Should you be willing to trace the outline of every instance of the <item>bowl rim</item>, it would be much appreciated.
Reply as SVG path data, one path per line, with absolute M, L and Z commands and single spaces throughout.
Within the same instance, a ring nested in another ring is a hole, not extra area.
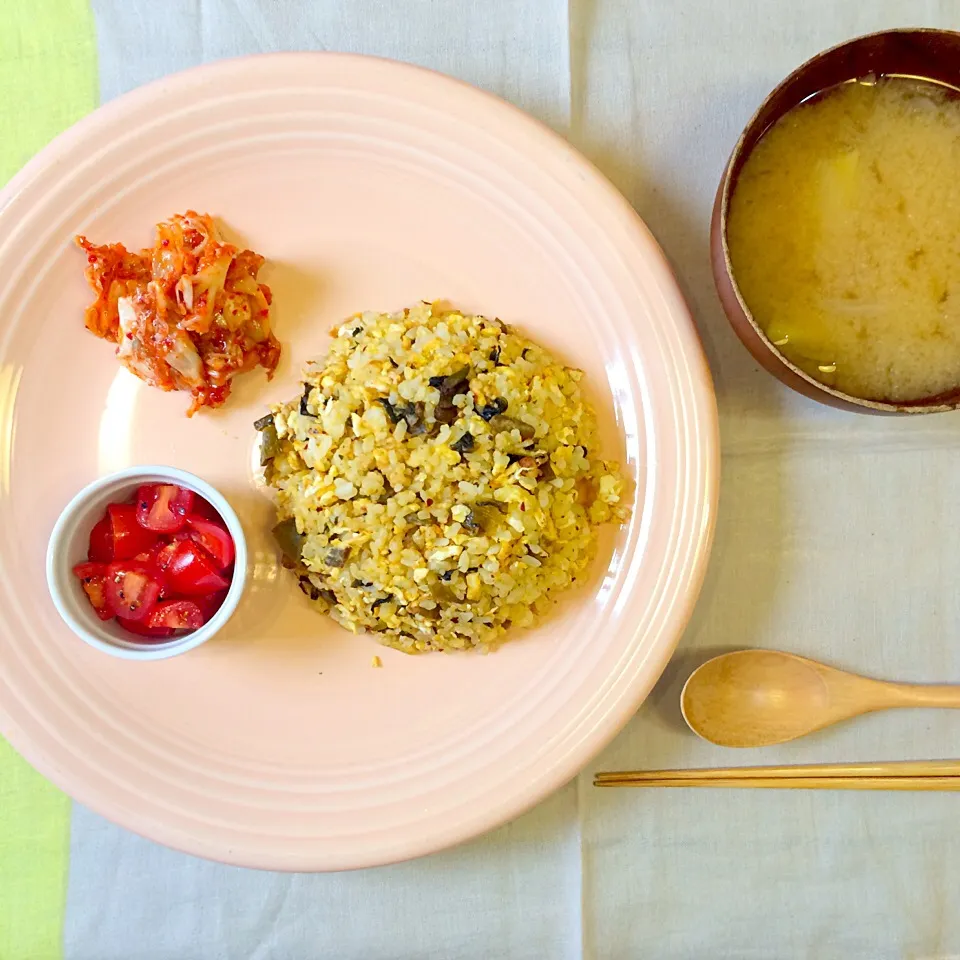
M 215 635 L 227 622 L 235 611 L 245 588 L 247 576 L 247 551 L 245 535 L 237 514 L 222 493 L 202 478 L 182 469 L 165 465 L 148 464 L 134 466 L 99 477 L 79 490 L 63 508 L 50 534 L 45 559 L 45 572 L 48 591 L 59 616 L 76 636 L 99 651 L 121 659 L 139 661 L 153 661 L 171 658 L 197 648 Z M 165 479 L 188 488 L 208 500 L 222 518 L 234 542 L 235 550 L 234 573 L 224 601 L 211 619 L 195 631 L 162 643 L 125 642 L 107 638 L 93 629 L 74 614 L 73 604 L 65 597 L 62 547 L 76 519 L 92 500 L 109 488 L 151 480 Z
M 853 45 L 877 38 L 898 35 L 949 35 L 960 41 L 960 31 L 931 27 L 897 27 L 871 32 L 842 41 L 811 56 L 795 68 L 765 96 L 741 131 L 725 166 L 717 196 L 717 230 L 726 278 L 744 319 L 753 331 L 757 339 L 775 360 L 812 388 L 807 395 L 823 403 L 830 402 L 816 394 L 826 394 L 839 405 L 855 411 L 891 414 L 923 414 L 954 411 L 960 406 L 960 386 L 945 394 L 935 395 L 924 399 L 900 403 L 869 399 L 846 393 L 817 380 L 780 352 L 755 319 L 741 292 L 730 256 L 728 240 L 729 207 L 734 185 L 733 170 L 739 164 L 743 164 L 775 120 L 765 126 L 750 149 L 744 152 L 746 141 L 755 131 L 769 103 L 779 96 L 781 92 L 817 62 L 834 56 Z M 798 102 L 780 113 L 777 120 L 796 107 Z M 719 276 L 715 280 L 719 287 Z

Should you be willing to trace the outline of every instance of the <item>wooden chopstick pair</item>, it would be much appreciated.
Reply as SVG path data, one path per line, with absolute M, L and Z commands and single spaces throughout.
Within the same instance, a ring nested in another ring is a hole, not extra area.
M 594 785 L 600 787 L 689 787 L 795 789 L 949 791 L 960 791 L 960 760 L 940 760 L 936 761 L 901 761 L 893 762 L 699 769 L 607 772 L 595 774 Z

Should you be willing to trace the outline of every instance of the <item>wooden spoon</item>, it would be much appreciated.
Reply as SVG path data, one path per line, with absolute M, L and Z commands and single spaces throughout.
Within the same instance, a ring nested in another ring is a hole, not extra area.
M 730 747 L 750 747 L 770 745 L 792 740 L 837 722 L 871 711 L 901 707 L 960 708 L 960 686 L 903 684 L 880 681 L 841 671 L 802 657 L 778 651 L 757 649 L 723 654 L 701 665 L 688 679 L 681 693 L 681 712 L 692 731 L 709 742 Z

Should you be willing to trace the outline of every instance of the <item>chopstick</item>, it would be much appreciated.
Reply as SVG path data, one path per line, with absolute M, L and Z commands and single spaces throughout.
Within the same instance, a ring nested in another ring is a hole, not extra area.
M 595 774 L 594 785 L 600 787 L 700 787 L 731 788 L 948 791 L 960 791 L 960 760 L 941 760 L 937 761 L 902 761 L 869 763 L 668 770 L 605 772 Z

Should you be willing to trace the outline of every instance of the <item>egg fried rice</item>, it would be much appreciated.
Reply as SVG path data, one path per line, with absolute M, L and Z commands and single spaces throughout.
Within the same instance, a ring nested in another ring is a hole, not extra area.
M 595 552 L 595 525 L 625 520 L 624 481 L 617 464 L 598 458 L 594 415 L 580 393 L 581 371 L 560 365 L 548 352 L 496 319 L 464 315 L 441 304 L 423 303 L 395 314 L 358 313 L 336 329 L 328 357 L 306 368 L 302 394 L 258 421 L 265 480 L 275 492 L 279 522 L 274 532 L 304 592 L 319 609 L 351 631 L 372 633 L 381 643 L 409 653 L 495 647 L 509 628 L 528 626 L 548 610 L 557 594 L 583 576 Z

